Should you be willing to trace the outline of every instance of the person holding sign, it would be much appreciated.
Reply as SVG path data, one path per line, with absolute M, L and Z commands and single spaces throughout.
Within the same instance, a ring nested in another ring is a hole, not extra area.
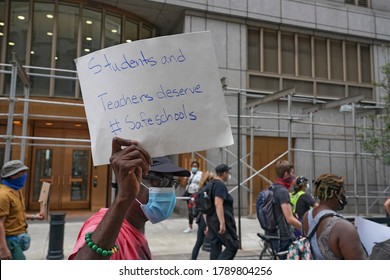
M 153 259 L 144 233 L 146 222 L 158 223 L 168 218 L 172 213 L 176 203 L 175 190 L 179 185 L 179 181 L 173 176 L 186 177 L 190 176 L 189 171 L 175 165 L 166 157 L 150 158 L 149 153 L 139 145 L 137 141 L 114 137 L 112 141 L 112 155 L 109 160 L 116 177 L 118 188 L 117 196 L 111 206 L 107 209 L 102 209 L 84 223 L 78 235 L 76 244 L 68 259 L 134 260 L 140 259 L 144 260 Z
M 347 203 L 343 177 L 330 173 L 320 174 L 314 182 L 315 188 L 315 197 L 319 199 L 319 206 L 312 208 L 304 215 L 302 223 L 303 234 L 307 235 L 313 229 L 316 224 L 319 224 L 316 232 L 310 240 L 311 247 L 314 259 L 323 260 L 338 260 L 342 259 L 349 260 L 363 260 L 368 258 L 362 245 L 358 232 L 354 225 L 335 212 L 343 209 Z

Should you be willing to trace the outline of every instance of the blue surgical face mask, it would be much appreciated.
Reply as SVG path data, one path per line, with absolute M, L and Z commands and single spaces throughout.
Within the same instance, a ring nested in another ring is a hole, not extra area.
M 23 175 L 19 177 L 12 179 L 13 178 L 3 179 L 1 183 L 12 188 L 13 189 L 18 190 L 24 187 L 27 177 L 27 173 L 23 173 Z
M 158 223 L 168 218 L 172 213 L 174 209 L 176 202 L 175 189 L 171 187 L 169 188 L 164 188 L 148 187 L 141 182 L 141 185 L 149 189 L 149 199 L 147 204 L 143 204 L 137 200 L 140 204 L 140 206 L 147 219 L 153 224 Z
M 192 169 L 192 173 L 194 173 L 195 174 L 198 170 L 198 168 L 196 167 L 192 167 L 191 171 Z

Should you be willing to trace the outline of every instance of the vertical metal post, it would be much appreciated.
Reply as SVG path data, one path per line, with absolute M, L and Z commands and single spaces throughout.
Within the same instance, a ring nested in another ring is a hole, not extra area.
M 254 107 L 251 107 L 251 113 L 250 132 L 250 166 L 253 167 L 254 165 L 254 117 Z M 249 216 L 251 217 L 253 213 L 252 209 L 253 193 L 254 186 L 253 183 L 253 177 L 250 181 L 250 195 Z M 252 169 L 250 169 L 250 174 L 251 178 L 253 174 L 254 173 Z
M 20 159 L 23 163 L 25 158 L 26 138 L 27 132 L 28 116 L 29 106 L 29 102 L 27 101 L 29 97 L 30 88 L 26 87 L 24 87 L 24 98 L 26 99 L 24 102 L 23 121 L 22 128 L 22 132 L 21 147 Z
M 237 167 L 237 171 L 238 191 L 238 226 L 239 248 L 242 249 L 241 232 L 241 93 L 242 92 L 238 91 L 238 108 L 237 133 L 237 147 L 238 145 L 237 152 L 237 160 L 238 158 Z
M 356 137 L 356 117 L 355 113 L 356 109 L 356 105 L 355 102 L 352 102 L 352 112 L 353 132 L 353 181 L 354 189 L 355 209 L 355 215 L 357 216 L 359 215 L 358 206 L 358 199 L 357 180 L 357 156 Z
M 64 249 L 63 251 L 64 239 L 65 217 L 66 213 L 64 212 L 60 212 L 54 213 L 54 211 L 51 215 L 50 224 L 49 243 L 47 259 L 50 260 L 60 260 L 64 259 Z
M 4 156 L 4 162 L 8 162 L 10 160 L 11 154 L 12 135 L 13 131 L 14 108 L 15 104 L 16 89 L 17 77 L 17 67 L 18 67 L 16 63 L 12 62 L 11 79 L 10 89 L 9 106 L 8 115 L 9 113 L 7 124 L 7 134 L 5 151 Z
M 311 162 L 311 167 L 310 172 L 311 172 L 310 176 L 313 180 L 315 176 L 315 155 L 313 151 L 314 151 L 314 126 L 313 121 L 314 117 L 313 116 L 313 112 L 310 112 L 310 146 L 311 154 L 310 152 L 311 158 L 310 156 Z
M 368 190 L 368 178 L 367 161 L 367 157 L 365 154 L 363 158 L 364 170 L 364 175 L 365 193 L 365 213 L 368 217 L 369 213 L 369 209 Z M 363 138 L 365 142 L 366 140 L 366 135 L 367 137 L 366 130 L 366 121 L 367 121 L 366 117 L 364 117 L 363 122 L 363 129 L 364 133 Z
M 292 101 L 291 98 L 292 98 L 290 93 L 288 96 L 288 161 L 291 162 L 291 153 L 292 143 L 291 134 L 292 122 L 291 109 L 291 105 Z

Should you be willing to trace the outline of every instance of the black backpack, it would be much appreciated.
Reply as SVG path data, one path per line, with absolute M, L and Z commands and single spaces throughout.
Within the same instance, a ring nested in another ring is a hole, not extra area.
M 212 197 L 212 192 L 213 182 L 211 181 L 212 182 L 207 182 L 194 196 L 194 206 L 198 212 L 205 214 L 211 214 L 214 210 L 214 201 Z
M 369 260 L 390 260 L 390 239 L 387 239 L 387 240 L 380 242 L 375 243 L 374 247 L 372 248 L 372 252 L 370 256 L 369 255 Z
M 265 189 L 259 193 L 256 202 L 256 211 L 258 220 L 262 229 L 268 232 L 275 232 L 277 229 L 277 222 L 276 218 L 274 214 L 274 192 L 279 186 L 272 184 L 269 188 Z

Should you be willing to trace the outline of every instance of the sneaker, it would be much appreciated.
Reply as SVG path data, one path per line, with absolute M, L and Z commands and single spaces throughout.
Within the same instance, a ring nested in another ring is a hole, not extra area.
M 189 233 L 193 230 L 190 228 L 185 229 L 183 232 L 185 233 Z

